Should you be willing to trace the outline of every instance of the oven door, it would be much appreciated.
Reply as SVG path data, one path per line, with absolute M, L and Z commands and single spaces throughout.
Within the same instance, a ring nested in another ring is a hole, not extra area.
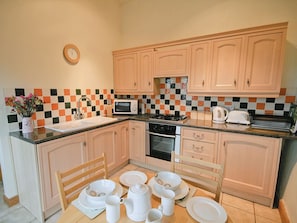
M 149 132 L 148 135 L 147 150 L 147 154 L 148 156 L 164 160 L 170 161 L 171 159 L 171 152 L 175 150 L 176 136 L 160 134 L 158 133 Z

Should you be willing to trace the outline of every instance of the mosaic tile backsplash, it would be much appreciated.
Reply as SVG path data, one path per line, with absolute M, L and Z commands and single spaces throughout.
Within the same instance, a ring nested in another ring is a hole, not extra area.
M 276 98 L 233 97 L 193 96 L 187 94 L 187 77 L 180 77 L 176 78 L 160 78 L 160 94 L 151 96 L 149 95 L 114 95 L 113 89 L 43 89 L 40 88 L 30 89 L 17 88 L 13 89 L 4 89 L 4 93 L 5 97 L 25 95 L 33 93 L 42 99 L 44 103 L 33 116 L 35 127 L 40 127 L 47 125 L 74 120 L 74 115 L 77 110 L 78 101 L 83 94 L 88 97 L 91 101 L 85 100 L 81 101 L 80 105 L 85 117 L 89 117 L 101 115 L 106 115 L 106 106 L 112 104 L 114 98 L 131 98 L 138 99 L 140 103 L 144 103 L 145 107 L 147 113 L 173 114 L 190 116 L 191 110 L 206 111 L 211 111 L 211 107 L 218 105 L 227 107 L 229 109 L 239 109 L 248 111 L 251 114 L 262 114 L 277 115 L 281 116 L 288 115 L 291 103 L 296 101 L 296 89 L 293 90 L 282 88 L 280 93 L 280 97 Z M 21 118 L 15 112 L 11 112 L 11 107 L 7 107 L 7 120 L 11 131 L 15 131 L 21 129 Z

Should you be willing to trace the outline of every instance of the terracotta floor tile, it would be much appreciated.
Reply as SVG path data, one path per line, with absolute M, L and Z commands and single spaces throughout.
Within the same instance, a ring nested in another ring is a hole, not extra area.
M 269 207 L 254 203 L 255 211 L 255 215 L 257 216 L 264 217 L 264 218 L 272 220 L 274 222 L 281 223 L 281 219 L 280 217 L 279 210 L 277 209 L 273 209 Z
M 256 217 L 256 223 L 278 223 L 278 221 L 274 221 L 266 218 L 265 217 L 257 216 Z
M 252 202 L 236 197 L 232 196 L 228 194 L 223 193 L 222 196 L 222 204 L 225 204 L 242 210 L 249 213 L 254 214 L 254 207 Z
M 250 213 L 232 206 L 226 205 L 228 204 L 223 204 L 223 206 L 226 211 L 228 215 L 228 223 L 255 223 L 255 218 L 253 213 Z

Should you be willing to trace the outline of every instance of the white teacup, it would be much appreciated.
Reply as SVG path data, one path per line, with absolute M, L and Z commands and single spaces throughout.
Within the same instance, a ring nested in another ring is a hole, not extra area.
M 164 216 L 169 216 L 173 215 L 174 211 L 175 201 L 175 192 L 171 190 L 166 189 L 162 191 L 161 196 L 161 208 Z
M 106 219 L 108 223 L 115 223 L 119 221 L 120 217 L 120 204 L 122 203 L 122 199 L 119 196 L 115 195 L 109 195 L 111 196 L 107 196 L 105 201 L 106 209 Z
M 161 223 L 162 221 L 162 216 L 163 218 L 162 212 L 161 210 L 156 208 L 153 208 L 148 211 L 145 223 Z

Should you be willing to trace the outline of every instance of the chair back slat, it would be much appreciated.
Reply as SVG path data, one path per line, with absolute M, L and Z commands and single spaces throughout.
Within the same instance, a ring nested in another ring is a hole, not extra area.
M 69 204 L 78 197 L 82 189 L 92 182 L 99 179 L 106 178 L 108 177 L 106 158 L 103 152 L 102 155 L 93 160 L 84 163 L 77 166 L 73 168 L 62 172 L 58 171 L 56 173 L 56 178 L 61 206 L 64 212 L 69 205 Z

